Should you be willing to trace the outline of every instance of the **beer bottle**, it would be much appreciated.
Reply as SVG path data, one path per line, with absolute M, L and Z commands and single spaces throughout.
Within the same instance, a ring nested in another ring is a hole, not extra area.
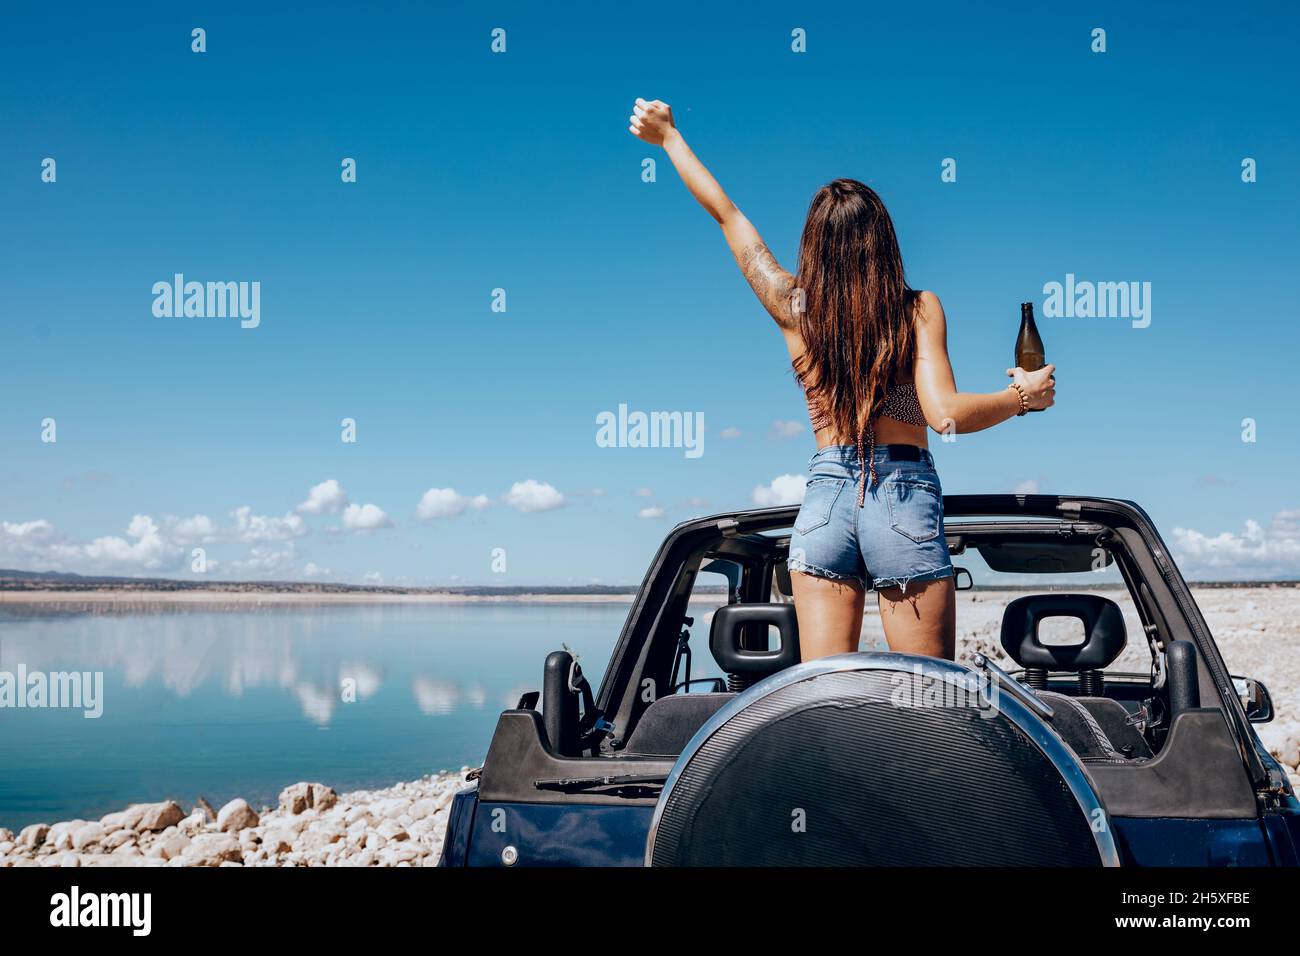
M 1045 355 L 1043 343 L 1036 326 L 1034 319 L 1032 302 L 1024 302 L 1021 306 L 1021 323 L 1015 349 L 1015 365 L 1027 371 L 1037 371 L 1045 366 Z M 1032 409 L 1029 411 L 1040 411 L 1043 409 Z

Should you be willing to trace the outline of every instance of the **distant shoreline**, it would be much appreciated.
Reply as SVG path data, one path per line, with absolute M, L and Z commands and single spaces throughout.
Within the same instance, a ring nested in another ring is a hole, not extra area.
M 112 589 L 56 590 L 0 590 L 0 605 L 73 604 L 125 605 L 134 604 L 221 605 L 329 605 L 517 603 L 539 604 L 630 603 L 635 597 L 634 590 L 623 593 L 552 593 L 521 591 L 517 593 L 415 592 L 383 591 L 255 591 L 204 589 L 176 591 Z
M 185 586 L 177 589 L 132 586 L 50 587 L 12 587 L 12 582 L 0 581 L 0 606 L 81 605 L 121 608 L 133 605 L 222 606 L 331 606 L 451 604 L 628 604 L 636 598 L 637 588 L 607 588 L 603 590 L 503 588 L 468 588 L 453 590 L 406 590 L 395 588 L 334 587 L 328 590 L 307 586 L 300 590 L 284 585 Z M 1192 589 L 1300 589 L 1300 582 L 1188 582 Z M 974 588 L 975 592 L 1042 590 L 1078 590 L 1081 585 L 1015 585 Z M 698 588 L 692 595 L 692 602 L 725 596 L 726 588 Z M 1111 583 L 1090 586 L 1086 590 L 1114 590 L 1123 586 Z

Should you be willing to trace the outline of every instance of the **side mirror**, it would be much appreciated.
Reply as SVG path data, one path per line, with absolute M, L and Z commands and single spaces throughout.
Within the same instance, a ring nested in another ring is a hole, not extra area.
M 971 590 L 974 586 L 973 578 L 968 569 L 959 567 L 954 567 L 954 577 L 955 589 L 959 591 Z
M 1236 691 L 1242 703 L 1248 721 L 1252 723 L 1264 723 L 1272 721 L 1275 715 L 1274 706 L 1269 692 L 1263 683 L 1253 678 L 1232 676 L 1232 680 Z

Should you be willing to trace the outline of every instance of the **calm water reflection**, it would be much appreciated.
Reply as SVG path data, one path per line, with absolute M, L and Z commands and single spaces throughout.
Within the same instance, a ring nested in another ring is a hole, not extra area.
M 522 691 L 539 688 L 544 655 L 565 643 L 580 652 L 590 675 L 600 676 L 627 613 L 627 605 L 479 605 L 471 604 L 156 610 L 146 613 L 72 613 L 44 608 L 0 608 L 0 671 L 104 671 L 103 716 L 92 720 L 73 710 L 0 709 L 0 827 L 78 817 L 92 819 L 133 802 L 174 798 L 187 810 L 201 794 L 216 806 L 238 795 L 256 805 L 273 802 L 280 788 L 299 779 L 322 780 L 342 790 L 379 785 L 481 761 L 500 710 L 514 705 Z M 345 688 L 355 688 L 356 702 L 343 702 Z

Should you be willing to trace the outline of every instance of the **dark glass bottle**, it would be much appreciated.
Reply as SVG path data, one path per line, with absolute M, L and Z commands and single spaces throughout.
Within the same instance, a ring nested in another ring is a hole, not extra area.
M 1045 355 L 1043 343 L 1035 323 L 1032 302 L 1026 302 L 1021 304 L 1021 322 L 1015 349 L 1015 365 L 1027 371 L 1037 371 L 1045 366 Z M 1032 409 L 1029 411 L 1040 411 L 1043 409 Z

